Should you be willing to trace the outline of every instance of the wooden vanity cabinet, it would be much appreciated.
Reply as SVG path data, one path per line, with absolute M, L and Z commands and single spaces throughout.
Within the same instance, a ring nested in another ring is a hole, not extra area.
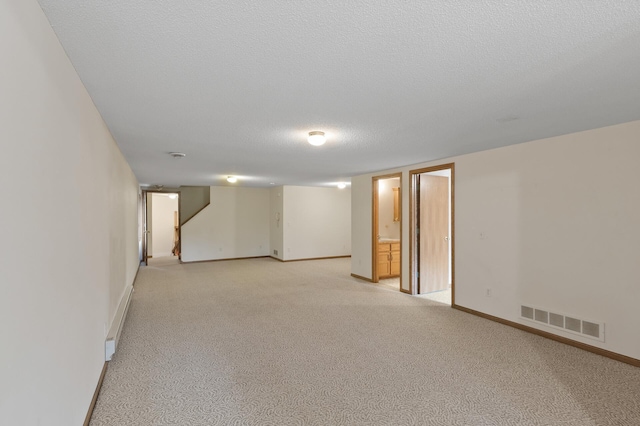
M 384 278 L 395 277 L 400 275 L 400 242 L 391 243 L 384 242 L 378 243 L 377 260 L 378 278 Z

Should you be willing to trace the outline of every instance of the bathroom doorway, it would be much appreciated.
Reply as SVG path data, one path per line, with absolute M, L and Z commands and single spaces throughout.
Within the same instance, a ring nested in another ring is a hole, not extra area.
M 402 220 L 401 201 L 402 173 L 373 177 L 373 190 L 372 251 L 372 281 L 386 287 L 396 290 L 402 291 L 401 269 L 402 263 L 401 259 L 402 235 Z
M 412 294 L 420 295 L 438 302 L 453 305 L 455 300 L 454 295 L 454 213 L 454 164 L 446 164 L 440 166 L 410 171 L 411 185 L 410 209 L 411 223 L 410 229 L 411 241 L 410 265 L 411 275 L 410 289 Z

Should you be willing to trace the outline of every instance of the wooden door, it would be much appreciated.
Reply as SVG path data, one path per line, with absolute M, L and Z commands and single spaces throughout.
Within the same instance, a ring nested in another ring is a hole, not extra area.
M 436 176 L 425 173 L 420 175 L 419 240 L 419 280 L 418 293 L 423 294 L 447 289 L 450 281 L 449 272 L 449 222 L 450 218 L 449 207 L 449 178 L 444 176 Z

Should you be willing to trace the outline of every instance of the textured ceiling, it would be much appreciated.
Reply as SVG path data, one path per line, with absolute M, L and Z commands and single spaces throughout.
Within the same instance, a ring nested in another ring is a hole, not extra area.
M 240 175 L 240 184 L 254 186 L 274 184 L 325 185 L 363 173 L 640 119 L 640 1 L 611 0 L 445 1 L 281 0 L 257 1 L 152 0 L 38 0 L 121 149 L 142 184 L 185 185 L 223 185 L 226 174 Z M 306 142 L 307 131 L 324 130 L 329 138 L 323 147 L 313 147 Z M 177 161 L 166 154 L 171 151 L 184 151 L 188 157 Z

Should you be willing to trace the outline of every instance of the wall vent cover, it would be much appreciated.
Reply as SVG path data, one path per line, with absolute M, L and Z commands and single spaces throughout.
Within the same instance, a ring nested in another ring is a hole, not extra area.
M 533 320 L 534 318 L 534 309 L 530 307 L 525 306 L 521 306 L 521 316 L 524 318 Z
M 520 318 L 557 329 L 561 329 L 567 332 L 594 339 L 605 342 L 605 323 L 575 318 L 576 317 L 553 312 L 529 305 L 520 305 Z
M 599 338 L 600 332 L 600 326 L 599 324 L 586 321 L 582 320 L 582 333 L 593 337 Z
M 572 331 L 579 333 L 581 332 L 581 321 L 578 319 L 569 317 L 565 317 L 565 328 Z
M 548 323 L 548 317 L 549 313 L 546 311 L 538 309 L 535 309 L 535 321 L 544 323 Z
M 562 315 L 557 314 L 553 313 L 550 313 L 549 318 L 549 324 L 556 327 L 563 328 L 564 328 L 564 316 Z

